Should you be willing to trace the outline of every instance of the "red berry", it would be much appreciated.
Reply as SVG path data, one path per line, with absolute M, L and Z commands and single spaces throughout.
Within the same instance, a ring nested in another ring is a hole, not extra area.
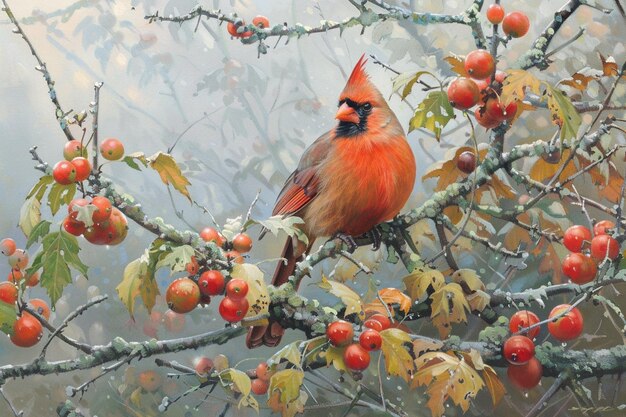
M 529 360 L 528 363 L 521 365 L 510 365 L 507 370 L 507 375 L 512 384 L 519 388 L 524 390 L 531 389 L 538 385 L 541 380 L 543 372 L 543 368 L 539 360 L 534 357 Z
M 504 10 L 502 6 L 498 4 L 493 4 L 488 7 L 486 14 L 487 18 L 489 22 L 495 25 L 496 25 L 501 23 L 503 19 L 505 14 Z
M 232 241 L 233 249 L 241 253 L 246 253 L 250 251 L 252 247 L 252 239 L 248 235 L 244 233 L 240 233 L 235 236 Z
M 524 36 L 528 32 L 530 25 L 527 15 L 521 12 L 512 12 L 507 14 L 504 18 L 502 22 L 502 28 L 505 34 L 510 36 L 513 38 L 518 38 Z
M 63 223 L 63 227 L 66 232 L 75 236 L 80 236 L 85 232 L 86 228 L 85 224 L 81 221 L 77 221 L 68 216 L 64 219 Z
M 611 260 L 615 260 L 619 256 L 620 248 L 618 241 L 611 236 L 606 234 L 602 234 L 595 237 L 591 240 L 591 256 L 595 259 L 599 261 L 603 260 L 607 258 Z
M 14 240 L 10 238 L 4 238 L 0 243 L 0 253 L 1 253 L 6 256 L 10 256 L 11 255 L 15 252 L 16 248 L 16 244 Z
M 53 168 L 53 177 L 56 182 L 63 185 L 68 185 L 74 183 L 76 179 L 76 169 L 72 163 L 68 161 L 59 161 Z
M 503 355 L 508 362 L 514 365 L 519 365 L 527 363 L 534 356 L 535 350 L 535 346 L 531 339 L 525 336 L 515 335 L 506 340 L 503 346 Z
M 563 273 L 573 282 L 577 284 L 584 284 L 590 282 L 595 278 L 597 271 L 597 267 L 594 261 L 588 256 L 578 253 L 571 253 L 563 260 L 562 267 Z
M 476 104 L 479 99 L 479 91 L 475 82 L 468 78 L 460 77 L 450 83 L 447 92 L 448 98 L 452 106 L 458 109 L 463 110 L 468 109 Z
M 29 256 L 27 252 L 23 249 L 16 249 L 13 254 L 8 257 L 8 262 L 11 268 L 18 270 L 22 270 L 27 267 L 29 260 Z
M 457 168 L 461 171 L 467 174 L 471 173 L 475 170 L 476 166 L 476 156 L 474 152 L 468 151 L 463 151 L 457 159 Z
M 51 310 L 45 300 L 35 298 L 28 301 L 27 303 L 29 307 L 41 316 L 47 320 L 50 320 Z M 28 314 L 27 312 L 23 314 Z
M 480 107 L 475 110 L 474 114 L 477 121 L 480 125 L 487 129 L 491 129 L 496 127 L 502 122 L 493 118 L 489 115 L 484 107 Z
M 517 103 L 514 101 L 505 106 L 496 98 L 490 98 L 485 105 L 485 110 L 490 118 L 499 121 L 505 121 L 503 120 L 511 121 L 515 117 L 517 110 Z
M 249 304 L 246 298 L 234 299 L 230 297 L 224 297 L 219 306 L 219 312 L 221 316 L 224 320 L 232 323 L 241 321 L 245 316 L 249 308 Z
M 557 319 L 548 323 L 548 329 L 551 335 L 556 339 L 563 342 L 577 338 L 582 333 L 584 321 L 582 315 L 578 309 L 575 307 L 568 312 Z M 550 313 L 549 318 L 551 319 L 561 314 L 572 306 L 568 304 L 563 304 L 555 307 Z
M 77 157 L 86 157 L 87 155 L 86 149 L 82 145 L 81 141 L 77 140 L 72 140 L 65 143 L 63 153 L 64 158 L 69 161 Z
M 6 282 L 0 282 L 0 301 L 13 305 L 17 301 L 18 295 L 18 290 L 15 284 L 12 282 L 4 281 Z
M 269 381 L 271 374 L 270 368 L 266 362 L 261 362 L 257 365 L 256 370 L 256 378 L 264 381 Z
M 197 261 L 195 256 L 191 256 L 190 261 L 190 262 L 186 264 L 186 270 L 189 275 L 192 276 L 197 274 L 199 270 L 199 265 Z
M 246 297 L 247 293 L 248 293 L 249 287 L 247 282 L 241 279 L 231 279 L 226 286 L 226 295 L 234 299 L 238 299 Z
M 563 241 L 564 246 L 571 252 L 580 252 L 582 248 L 585 241 L 591 241 L 592 236 L 589 229 L 581 225 L 574 225 L 567 229 L 564 234 Z
M 101 196 L 97 196 L 92 199 L 91 205 L 92 204 L 98 208 L 94 211 L 92 215 L 92 220 L 96 223 L 100 223 L 105 221 L 109 219 L 111 215 L 112 209 L 112 205 L 109 199 L 105 197 Z
M 344 356 L 344 362 L 346 366 L 350 369 L 354 371 L 361 371 L 365 370 L 369 366 L 370 360 L 370 356 L 367 350 L 358 344 L 352 344 L 345 349 Z
M 594 236 L 608 234 L 608 231 L 614 229 L 615 227 L 615 223 L 609 220 L 603 220 L 598 222 L 594 225 L 593 230 Z
M 225 257 L 228 261 L 240 264 L 244 264 L 244 260 L 243 256 L 237 251 L 233 250 L 225 253 L 224 254 Z
M 200 291 L 197 284 L 191 279 L 185 277 L 183 278 L 179 278 L 170 283 L 166 292 L 166 302 L 171 310 L 177 313 L 187 313 L 196 308 L 200 300 Z
M 85 180 L 88 178 L 91 171 L 91 166 L 90 161 L 83 157 L 75 157 L 71 162 L 74 166 L 76 170 L 76 174 L 75 179 L 76 182 L 80 182 Z
M 530 311 L 526 310 L 520 310 L 513 314 L 509 322 L 509 328 L 511 333 L 518 333 L 521 329 L 529 327 L 535 324 L 540 322 L 538 316 L 534 313 Z M 537 337 L 540 332 L 540 327 L 536 327 L 523 334 L 532 340 Z
M 472 78 L 479 79 L 484 79 L 489 77 L 494 73 L 495 67 L 495 62 L 492 55 L 487 51 L 483 49 L 479 49 L 471 52 L 465 57 L 465 69 Z
M 351 343 L 354 336 L 353 328 L 351 323 L 341 320 L 339 320 L 332 323 L 328 326 L 326 331 L 326 335 L 332 345 L 336 346 L 340 346 L 346 344 Z
M 23 347 L 31 347 L 37 344 L 43 335 L 43 329 L 41 323 L 36 318 L 29 314 L 24 314 L 18 318 L 14 325 L 13 332 L 11 336 L 11 340 L 16 346 Z
M 198 285 L 202 294 L 204 295 L 211 296 L 219 295 L 224 292 L 225 284 L 225 280 L 223 275 L 220 271 L 216 270 L 210 270 L 202 273 L 198 281 Z
M 375 351 L 380 349 L 382 345 L 382 338 L 379 332 L 372 329 L 368 329 L 361 333 L 359 339 L 359 343 L 365 350 L 370 351 Z
M 382 326 L 382 331 L 391 327 L 391 320 L 385 315 L 378 313 L 373 315 L 367 320 L 374 320 L 379 322 Z
M 383 326 L 379 321 L 372 319 L 367 319 L 363 324 L 364 327 L 378 331 L 382 331 L 383 330 Z
M 251 391 L 256 395 L 262 395 L 266 394 L 269 387 L 269 382 L 257 378 L 257 379 L 252 380 L 251 385 Z
M 224 244 L 225 240 L 223 236 L 215 229 L 210 227 L 205 227 L 200 233 L 200 237 L 207 242 L 215 242 L 220 248 Z
M 109 138 L 102 142 L 99 147 L 100 152 L 103 158 L 111 161 L 115 161 L 121 159 L 124 154 L 124 147 L 121 141 L 117 139 L 113 138 Z
M 202 357 L 201 357 L 195 362 L 194 369 L 198 375 L 207 375 L 214 367 L 213 361 L 209 358 L 204 356 Z
M 266 17 L 261 15 L 257 15 L 252 21 L 252 24 L 257 27 L 262 28 L 260 29 L 268 28 L 270 25 L 269 19 Z
M 508 74 L 504 72 L 497 69 L 494 77 L 495 81 L 501 84 L 503 83 L 507 75 Z

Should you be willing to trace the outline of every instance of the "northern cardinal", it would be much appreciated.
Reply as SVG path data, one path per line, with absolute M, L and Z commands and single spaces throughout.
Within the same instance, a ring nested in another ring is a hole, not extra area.
M 373 85 L 364 69 L 366 60 L 363 55 L 356 64 L 339 99 L 338 109 L 335 117 L 339 122 L 334 128 L 320 137 L 304 152 L 295 171 L 288 177 L 274 207 L 273 215 L 298 216 L 304 220 L 302 227 L 310 242 L 308 246 L 291 238 L 287 239 L 282 255 L 286 262 L 279 261 L 271 284 L 278 286 L 286 282 L 294 272 L 296 263 L 306 255 L 317 237 L 332 236 L 347 238 L 364 234 L 380 223 L 392 219 L 406 203 L 413 189 L 416 173 L 415 159 L 400 123 L 377 88 Z M 266 326 L 255 326 L 249 329 L 246 343 L 249 348 L 264 345 L 274 347 L 280 342 L 284 329 L 275 321 Z

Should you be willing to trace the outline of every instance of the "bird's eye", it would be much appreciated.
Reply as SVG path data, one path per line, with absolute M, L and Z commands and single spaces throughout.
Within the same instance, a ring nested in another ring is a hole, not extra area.
M 362 105 L 363 109 L 367 111 L 371 110 L 372 106 L 371 104 L 367 102 Z

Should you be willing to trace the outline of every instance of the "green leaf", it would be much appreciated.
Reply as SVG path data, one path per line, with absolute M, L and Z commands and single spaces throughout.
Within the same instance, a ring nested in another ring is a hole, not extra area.
M 275 215 L 266 220 L 258 222 L 275 236 L 277 236 L 280 231 L 284 231 L 288 235 L 296 238 L 305 244 L 309 244 L 308 238 L 304 232 L 298 227 L 296 225 L 304 224 L 304 222 L 301 218 L 294 216 L 285 217 L 281 215 Z
M 46 175 L 41 177 L 37 183 L 30 191 L 26 198 L 28 199 L 34 196 L 39 201 L 41 201 L 46 190 L 48 186 L 54 182 L 52 175 Z
M 20 228 L 27 237 L 29 237 L 35 227 L 41 220 L 41 202 L 33 196 L 25 201 L 20 210 L 20 218 L 18 224 Z
M 440 140 L 442 131 L 449 121 L 455 117 L 453 109 L 447 97 L 447 93 L 442 91 L 434 91 L 429 93 L 427 97 L 419 104 L 414 114 L 409 123 L 409 132 L 419 128 L 426 128 L 434 133 L 438 141 Z
M 125 156 L 122 160 L 122 162 L 126 163 L 130 168 L 140 171 L 142 170 L 135 160 L 139 161 L 144 167 L 148 167 L 148 162 L 144 154 L 140 152 L 136 152 Z
M 52 213 L 54 216 L 56 214 L 62 205 L 66 205 L 70 203 L 73 198 L 76 191 L 76 184 L 64 185 L 59 184 L 55 183 L 51 188 L 50 192 L 48 196 L 48 203 Z
M 13 332 L 14 324 L 17 319 L 17 312 L 14 305 L 12 305 L 3 301 L 0 301 L 0 330 L 10 336 Z
M 401 96 L 404 100 L 411 92 L 414 85 L 418 81 L 421 76 L 428 73 L 427 71 L 420 71 L 418 72 L 409 72 L 400 74 L 394 78 L 393 83 L 392 89 L 393 93 L 395 93 L 402 89 Z
M 39 239 L 45 237 L 49 233 L 51 222 L 47 221 L 48 220 L 43 220 L 34 226 L 31 232 L 28 237 L 26 245 L 26 249 L 30 248 L 33 244 L 39 241 Z
M 43 245 L 42 252 L 35 258 L 29 271 L 35 272 L 40 264 L 43 269 L 40 280 L 41 286 L 45 288 L 51 300 L 53 306 L 60 297 L 65 287 L 72 282 L 70 270 L 70 266 L 77 270 L 82 274 L 86 276 L 89 268 L 79 259 L 78 254 L 80 250 L 76 237 L 62 231 L 48 234 L 43 238 Z
M 582 120 L 580 115 L 569 98 L 558 89 L 547 84 L 547 89 L 546 94 L 548 99 L 547 104 L 552 116 L 552 121 L 561 127 L 560 136 L 561 140 L 575 138 L 577 135 Z
M 158 261 L 155 269 L 157 270 L 163 267 L 169 267 L 172 272 L 177 272 L 184 271 L 191 258 L 194 254 L 194 248 L 188 245 L 184 245 L 175 248 L 163 258 Z

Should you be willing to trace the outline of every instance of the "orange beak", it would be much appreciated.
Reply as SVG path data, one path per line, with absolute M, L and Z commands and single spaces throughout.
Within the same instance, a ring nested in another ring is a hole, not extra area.
M 335 118 L 339 120 L 344 122 L 348 122 L 356 124 L 359 124 L 360 120 L 358 115 L 355 110 L 346 103 L 343 103 L 339 108 L 336 114 Z

